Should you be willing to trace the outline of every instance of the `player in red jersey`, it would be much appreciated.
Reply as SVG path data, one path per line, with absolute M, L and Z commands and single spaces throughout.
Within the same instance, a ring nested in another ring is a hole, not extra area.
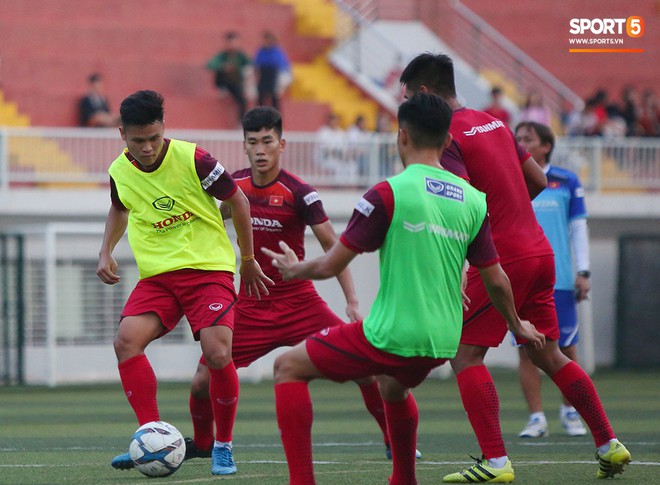
M 547 338 L 547 345 L 540 350 L 522 340 L 533 363 L 546 372 L 587 423 L 592 433 L 597 449 L 596 455 L 599 462 L 598 478 L 606 478 L 623 471 L 623 466 L 630 461 L 630 454 L 616 438 L 592 381 L 582 368 L 563 354 L 558 346 L 559 332 L 553 296 L 555 276 L 553 251 L 534 215 L 531 201 L 546 185 L 545 175 L 529 153 L 517 143 L 513 134 L 505 123 L 483 112 L 465 108 L 457 101 L 452 60 L 448 56 L 425 53 L 412 60 L 404 70 L 400 79 L 408 98 L 416 92 L 431 92 L 444 98 L 454 110 L 450 131 L 455 141 L 444 153 L 441 162 L 444 167 L 470 180 L 476 188 L 486 193 L 494 241 L 504 269 L 511 281 L 517 308 L 521 318 L 531 321 Z M 468 272 L 465 292 L 469 306 L 464 315 L 463 333 L 457 355 L 451 362 L 465 408 L 485 458 L 466 470 L 445 476 L 443 480 L 452 483 L 499 482 L 498 477 L 505 474 L 513 479 L 513 471 L 505 449 L 499 422 L 499 402 L 493 381 L 483 362 L 488 348 L 499 346 L 506 333 L 506 324 L 490 303 L 477 271 L 471 268 Z
M 282 137 L 282 115 L 272 107 L 258 107 L 249 111 L 243 118 L 245 151 L 251 166 L 237 171 L 231 175 L 250 201 L 254 247 L 279 250 L 278 241 L 283 241 L 296 252 L 299 259 L 305 259 L 304 236 L 306 226 L 310 226 L 324 250 L 331 248 L 337 239 L 333 227 L 324 210 L 321 199 L 315 189 L 291 173 L 281 168 L 280 157 L 287 143 Z M 241 284 L 235 311 L 235 323 L 232 347 L 234 364 L 238 368 L 247 366 L 276 348 L 296 345 L 310 335 L 329 326 L 344 325 L 344 321 L 333 313 L 309 280 L 284 281 L 277 269 L 272 266 L 272 259 L 259 252 L 255 255 L 265 274 L 270 276 L 276 284 L 259 300 L 252 298 Z M 213 422 L 208 394 L 209 372 L 202 359 L 191 384 L 190 408 L 194 429 L 194 440 L 187 439 L 187 458 L 208 457 L 213 444 Z M 383 433 L 388 457 L 391 457 L 383 404 L 376 380 L 372 377 L 358 381 L 367 409 L 376 419 Z M 362 320 L 350 272 L 346 270 L 337 277 L 347 301 L 346 313 L 351 321 Z M 228 206 L 221 205 L 222 216 L 231 217 Z M 226 405 L 237 408 L 237 400 Z M 234 463 L 226 465 L 235 471 Z

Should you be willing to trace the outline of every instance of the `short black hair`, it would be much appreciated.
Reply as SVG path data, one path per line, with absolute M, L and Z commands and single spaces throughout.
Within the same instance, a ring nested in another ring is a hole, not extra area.
M 241 120 L 244 133 L 249 132 L 257 132 L 263 129 L 274 129 L 280 139 L 283 132 L 282 123 L 282 114 L 276 109 L 269 106 L 259 106 L 248 111 Z
M 158 122 L 162 122 L 164 117 L 164 110 L 163 106 L 164 100 L 161 94 L 150 90 L 142 90 L 134 93 L 123 100 L 120 107 L 121 122 L 123 127 L 134 126 L 146 126 Z
M 514 131 L 517 135 L 518 130 L 524 128 L 529 129 L 535 132 L 539 138 L 541 144 L 550 144 L 550 149 L 546 157 L 546 162 L 549 163 L 552 152 L 554 148 L 555 142 L 555 138 L 551 128 L 547 125 L 536 122 L 530 121 L 524 121 L 519 123 L 516 127 Z
M 437 95 L 430 93 L 417 93 L 401 104 L 398 110 L 398 122 L 400 127 L 407 129 L 414 146 L 418 148 L 437 148 L 443 145 L 448 133 L 453 113 L 452 109 L 444 99 Z
M 423 84 L 433 93 L 441 96 L 446 99 L 456 97 L 456 92 L 454 76 L 454 68 L 452 59 L 448 56 L 443 54 L 433 54 L 428 52 L 419 55 L 410 62 L 403 71 L 400 77 L 400 83 L 416 93 Z

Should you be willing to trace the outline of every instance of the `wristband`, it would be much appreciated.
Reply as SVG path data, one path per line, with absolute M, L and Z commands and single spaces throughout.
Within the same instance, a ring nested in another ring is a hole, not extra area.
M 584 271 L 579 271 L 578 270 L 577 275 L 588 279 L 589 278 L 591 277 L 591 272 L 588 270 L 582 270 Z
M 241 261 L 244 262 L 250 261 L 255 259 L 254 253 L 249 255 L 243 256 L 241 257 Z

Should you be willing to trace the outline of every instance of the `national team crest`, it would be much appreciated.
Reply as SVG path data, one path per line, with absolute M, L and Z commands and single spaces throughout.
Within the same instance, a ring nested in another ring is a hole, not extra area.
M 555 189 L 560 187 L 560 183 L 557 181 L 551 181 L 549 182 L 548 183 L 548 188 Z
M 284 198 L 283 196 L 279 195 L 271 195 L 269 201 L 269 205 L 272 206 L 283 206 Z

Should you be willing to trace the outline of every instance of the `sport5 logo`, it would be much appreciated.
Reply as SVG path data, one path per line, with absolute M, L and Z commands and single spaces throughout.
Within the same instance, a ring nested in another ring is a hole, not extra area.
M 174 199 L 168 196 L 164 196 L 152 201 L 152 205 L 155 209 L 163 211 L 168 211 L 172 210 L 175 204 L 176 203 Z
M 637 38 L 644 35 L 645 27 L 643 16 L 631 16 L 627 18 L 572 18 L 569 22 L 569 33 L 574 35 L 576 34 L 583 35 L 586 33 L 594 35 L 621 35 L 626 34 L 632 38 Z

